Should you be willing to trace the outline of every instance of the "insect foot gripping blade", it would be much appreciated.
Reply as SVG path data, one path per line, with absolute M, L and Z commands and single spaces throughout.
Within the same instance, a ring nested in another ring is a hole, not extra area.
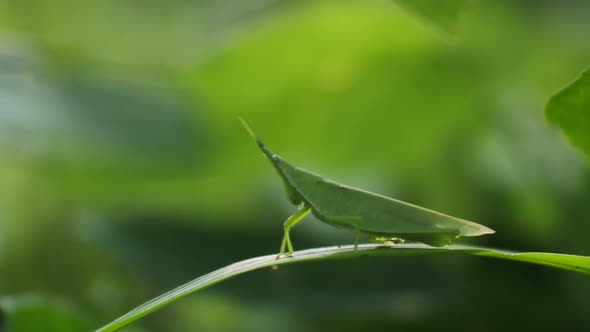
M 284 257 L 286 258 L 292 256 L 293 252 L 293 247 L 290 238 L 290 229 L 297 225 L 301 221 L 311 212 L 311 208 L 304 205 L 302 205 L 296 213 L 291 216 L 285 221 L 284 226 L 284 234 L 279 254 L 276 258 L 277 259 Z M 289 250 L 285 253 L 285 249 Z

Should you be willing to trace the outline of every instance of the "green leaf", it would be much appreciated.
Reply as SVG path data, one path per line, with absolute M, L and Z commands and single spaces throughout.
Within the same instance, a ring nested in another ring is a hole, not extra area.
M 75 332 L 88 330 L 90 326 L 89 322 L 77 312 L 62 302 L 34 295 L 25 295 L 21 296 L 0 298 L 0 331 L 19 332 L 39 331 L 50 332 Z
M 147 315 L 188 295 L 228 279 L 253 270 L 282 265 L 316 261 L 357 258 L 367 256 L 400 256 L 450 254 L 463 254 L 499 258 L 549 266 L 586 274 L 590 274 L 590 257 L 552 253 L 534 252 L 524 252 L 520 253 L 473 246 L 454 245 L 438 248 L 420 244 L 400 244 L 390 247 L 379 244 L 367 244 L 359 246 L 356 252 L 353 245 L 330 247 L 311 249 L 294 252 L 292 257 L 277 260 L 275 254 L 248 259 L 222 268 L 200 277 L 147 302 L 99 329 L 95 332 L 106 332 L 115 331 L 142 317 Z
M 572 144 L 581 149 L 590 158 L 590 66 L 575 80 L 550 97 L 546 106 L 546 116 L 550 122 L 559 126 L 564 132 Z
M 456 29 L 457 23 L 462 12 L 470 0 L 447 0 L 443 1 L 437 0 L 396 0 L 395 2 L 408 11 L 422 17 L 437 27 L 447 32 L 453 33 Z

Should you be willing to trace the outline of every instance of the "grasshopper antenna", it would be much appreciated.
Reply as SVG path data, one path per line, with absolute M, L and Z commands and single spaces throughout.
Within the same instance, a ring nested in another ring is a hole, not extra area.
M 264 148 L 265 146 L 261 139 L 259 137 L 253 129 L 251 125 L 242 117 L 241 116 L 237 116 L 237 118 L 251 137 L 252 137 L 260 148 Z

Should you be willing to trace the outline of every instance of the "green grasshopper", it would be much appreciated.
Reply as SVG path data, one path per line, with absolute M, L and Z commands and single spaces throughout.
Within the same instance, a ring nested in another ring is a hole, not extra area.
M 293 248 L 290 237 L 290 230 L 311 213 L 319 220 L 336 227 L 347 228 L 356 231 L 355 250 L 358 245 L 360 234 L 367 234 L 370 240 L 387 244 L 409 241 L 440 247 L 449 244 L 461 236 L 477 236 L 496 233 L 495 231 L 485 226 L 441 213 L 385 196 L 340 184 L 309 171 L 295 166 L 268 149 L 252 129 L 243 119 L 238 118 L 245 128 L 274 167 L 282 180 L 289 201 L 298 207 L 298 211 L 289 217 L 284 224 L 284 234 L 278 258 L 292 256 Z

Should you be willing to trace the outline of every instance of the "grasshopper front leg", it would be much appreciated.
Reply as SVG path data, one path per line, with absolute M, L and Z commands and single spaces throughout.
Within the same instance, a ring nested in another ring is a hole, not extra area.
M 302 204 L 297 212 L 292 215 L 285 221 L 284 226 L 284 235 L 281 246 L 280 251 L 276 259 L 283 257 L 281 256 L 289 257 L 293 254 L 293 247 L 290 238 L 290 229 L 297 225 L 303 219 L 311 212 L 311 208 L 308 207 L 304 204 Z M 289 250 L 285 253 L 285 249 Z

